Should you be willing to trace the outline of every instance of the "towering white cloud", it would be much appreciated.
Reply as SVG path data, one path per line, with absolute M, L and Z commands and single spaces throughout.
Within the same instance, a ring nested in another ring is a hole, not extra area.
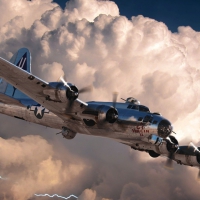
M 32 70 L 34 74 L 48 81 L 57 81 L 60 76 L 65 74 L 67 81 L 73 82 L 79 87 L 90 84 L 94 85 L 94 91 L 89 95 L 79 97 L 84 100 L 111 100 L 113 91 L 119 91 L 121 97 L 135 96 L 144 104 L 149 106 L 151 110 L 160 112 L 174 123 L 175 130 L 178 138 L 187 143 L 189 138 L 199 143 L 199 132 L 200 113 L 199 109 L 200 89 L 200 63 L 199 59 L 200 51 L 200 33 L 189 27 L 179 27 L 178 33 L 171 33 L 164 23 L 142 16 L 136 16 L 129 19 L 119 15 L 119 10 L 116 4 L 111 1 L 81 0 L 69 0 L 64 10 L 50 0 L 34 0 L 30 1 L 20 0 L 0 0 L 0 42 L 1 46 L 0 55 L 5 58 L 10 58 L 17 49 L 24 46 L 29 48 L 32 54 Z M 18 199 L 30 198 L 34 192 L 59 192 L 64 193 L 69 186 L 69 191 L 80 194 L 80 199 L 117 199 L 126 200 L 139 198 L 144 199 L 150 197 L 155 198 L 155 194 L 159 194 L 164 199 L 186 199 L 190 198 L 195 199 L 200 195 L 197 186 L 191 189 L 190 184 L 182 180 L 184 176 L 195 182 L 195 169 L 176 167 L 176 177 L 162 168 L 163 160 L 151 161 L 146 154 L 129 153 L 128 149 L 117 144 L 106 143 L 120 154 L 119 148 L 123 152 L 121 157 L 109 157 L 103 148 L 99 148 L 95 156 L 90 154 L 86 146 L 82 152 L 83 159 L 77 158 L 77 163 L 70 165 L 64 158 L 69 147 L 64 146 L 60 147 L 57 143 L 34 136 L 29 136 L 19 139 L 0 140 L 0 159 L 4 161 L 0 166 L 0 170 L 13 180 L 20 179 L 14 183 L 9 182 L 2 186 L 7 196 Z M 88 173 L 88 177 L 83 178 L 85 185 L 74 186 L 80 181 L 80 173 L 87 169 L 87 162 L 94 164 Z M 24 191 L 26 176 L 31 188 Z M 77 148 L 68 155 L 70 159 L 76 156 Z M 1 127 L 4 131 L 3 135 L 10 129 L 4 123 Z M 12 152 L 16 150 L 14 154 L 9 159 L 7 152 Z M 152 187 L 151 180 L 161 179 L 165 181 L 155 181 Z M 63 156 L 56 158 L 61 148 Z M 83 142 L 78 140 L 76 145 L 82 146 Z M 87 138 L 84 144 L 92 145 Z M 190 188 L 194 193 L 190 194 L 186 188 Z M 49 143 L 53 143 L 57 147 L 52 147 Z M 103 161 L 107 167 L 101 167 Z M 42 148 L 36 149 L 39 143 Z M 31 159 L 33 151 L 37 151 Z M 23 168 L 25 172 L 18 172 Z M 11 171 L 10 165 L 14 166 Z M 134 164 L 134 166 L 123 166 Z M 43 185 L 44 181 L 49 183 Z M 35 133 L 32 129 L 31 134 Z
M 28 28 L 32 25 L 35 20 L 40 19 L 41 15 L 48 10 L 50 10 L 58 5 L 54 3 L 52 3 L 52 0 L 31 0 L 25 1 L 27 0 L 20 0 L 12 1 L 1 0 L 0 3 L 1 10 L 0 15 L 1 20 L 0 25 L 1 26 L 18 16 L 22 16 L 23 18 L 22 24 L 23 26 Z

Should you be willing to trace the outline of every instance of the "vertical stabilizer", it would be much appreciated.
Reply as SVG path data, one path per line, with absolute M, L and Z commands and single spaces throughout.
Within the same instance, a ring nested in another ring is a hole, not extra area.
M 22 69 L 30 73 L 31 73 L 31 55 L 28 49 L 26 48 L 21 48 L 14 54 L 10 61 L 12 63 Z M 11 97 L 19 99 L 29 98 L 24 94 L 8 83 L 3 79 L 0 79 L 0 93 L 3 93 Z
M 12 63 L 22 69 L 26 71 L 31 73 L 31 55 L 28 49 L 26 48 L 22 48 L 18 50 L 17 53 L 14 54 L 10 61 Z

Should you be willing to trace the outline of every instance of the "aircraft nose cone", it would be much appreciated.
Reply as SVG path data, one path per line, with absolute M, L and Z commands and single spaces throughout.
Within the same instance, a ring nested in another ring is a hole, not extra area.
M 163 138 L 166 138 L 169 134 L 170 136 L 171 131 L 172 133 L 172 128 L 173 128 L 170 122 L 166 120 L 162 120 L 158 125 L 158 135 Z

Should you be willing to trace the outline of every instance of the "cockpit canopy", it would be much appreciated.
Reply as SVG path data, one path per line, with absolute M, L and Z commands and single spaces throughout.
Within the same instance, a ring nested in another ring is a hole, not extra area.
M 127 108 L 130 109 L 138 110 L 144 112 L 150 112 L 149 108 L 143 105 L 140 105 L 140 102 L 136 99 L 132 97 L 128 97 L 130 98 L 127 98 L 125 103 L 128 103 L 129 104 Z
M 126 103 L 137 104 L 135 105 L 140 105 L 140 101 L 139 101 L 136 99 L 132 97 L 130 97 L 126 99 Z
M 129 109 L 138 110 L 144 112 L 150 112 L 149 108 L 143 105 L 131 104 L 130 104 L 126 107 Z

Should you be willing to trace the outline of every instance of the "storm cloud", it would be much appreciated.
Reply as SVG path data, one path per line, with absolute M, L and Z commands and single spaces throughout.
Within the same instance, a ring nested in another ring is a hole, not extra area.
M 9 60 L 20 47 L 28 47 L 32 54 L 32 73 L 47 81 L 57 81 L 60 76 L 64 74 L 67 81 L 71 82 L 80 87 L 92 84 L 94 88 L 93 92 L 88 95 L 80 95 L 80 99 L 87 101 L 92 100 L 111 101 L 113 91 L 118 91 L 121 97 L 125 98 L 131 96 L 139 99 L 142 104 L 149 106 L 152 111 L 159 111 L 172 122 L 181 144 L 186 144 L 192 140 L 197 145 L 200 140 L 200 108 L 199 104 L 200 96 L 200 33 L 189 27 L 179 27 L 177 33 L 170 32 L 164 23 L 142 16 L 134 16 L 130 19 L 120 15 L 120 10 L 114 2 L 110 1 L 82 0 L 71 0 L 67 2 L 64 10 L 50 0 L 0 0 L 0 56 Z M 126 146 L 104 138 L 98 138 L 78 134 L 73 140 L 67 141 L 60 136 L 56 136 L 57 130 L 47 128 L 1 115 L 0 144 L 0 176 L 8 178 L 0 181 L 0 198 L 6 200 L 48 199 L 41 197 L 34 197 L 34 193 L 45 193 L 65 195 L 75 194 L 81 200 L 105 200 L 182 199 L 199 199 L 199 184 L 196 179 L 198 169 L 175 165 L 174 171 L 169 171 L 164 168 L 165 158 L 151 159 L 148 154 L 135 151 Z

